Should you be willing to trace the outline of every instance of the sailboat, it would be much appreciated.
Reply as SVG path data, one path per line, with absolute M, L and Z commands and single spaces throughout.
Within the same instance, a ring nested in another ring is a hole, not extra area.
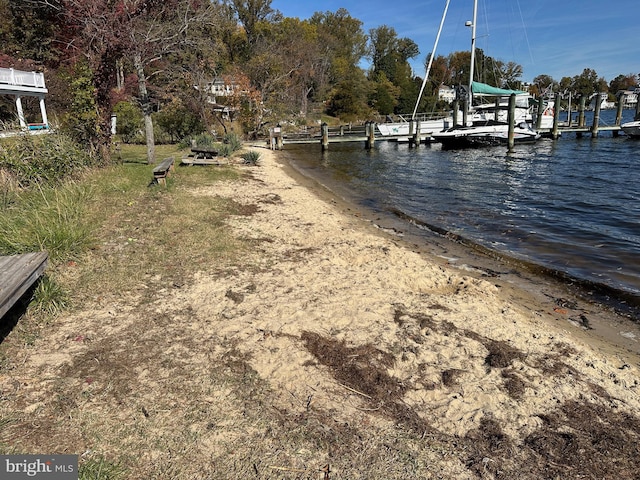
M 477 110 L 471 117 L 471 123 L 454 126 L 432 134 L 434 140 L 441 143 L 444 148 L 463 148 L 499 145 L 509 143 L 509 122 L 499 113 L 507 111 L 499 106 L 501 101 L 497 101 L 497 110 L 494 106 L 493 119 L 488 115 L 482 113 L 482 109 Z M 469 98 L 467 105 L 472 108 L 474 95 L 478 95 L 502 98 L 515 95 L 516 101 L 519 96 L 528 100 L 527 92 L 497 88 L 483 83 L 473 81 L 475 57 L 477 12 L 478 1 L 474 0 L 473 21 L 465 23 L 472 29 L 470 79 L 468 89 Z M 514 115 L 513 137 L 514 143 L 534 142 L 540 138 L 540 134 L 533 129 L 526 116 L 521 115 Z
M 450 2 L 450 0 L 447 0 L 436 37 L 433 49 L 427 66 L 426 71 L 414 109 L 409 120 L 400 115 L 400 122 L 389 122 L 377 124 L 377 128 L 383 136 L 392 136 L 400 139 L 403 138 L 409 139 L 412 134 L 412 127 L 418 129 L 421 136 L 431 136 L 433 132 L 441 131 L 453 124 L 453 115 L 428 116 L 424 114 L 417 114 L 417 110 L 430 74 L 431 68 Z

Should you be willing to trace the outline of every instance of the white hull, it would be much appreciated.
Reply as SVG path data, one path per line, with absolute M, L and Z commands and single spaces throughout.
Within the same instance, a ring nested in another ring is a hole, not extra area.
M 628 122 L 621 125 L 621 128 L 626 135 L 633 137 L 640 137 L 640 120 L 636 121 L 630 122 Z
M 487 124 L 470 126 L 465 127 L 461 126 L 454 127 L 439 133 L 433 135 L 434 140 L 441 143 L 443 147 L 452 149 L 459 148 L 481 147 L 499 145 L 508 143 L 508 135 L 509 127 L 507 123 L 487 122 Z M 523 122 L 514 127 L 514 143 L 531 143 L 536 141 L 540 138 L 540 134 L 535 131 L 527 124 Z
M 405 121 L 403 122 L 390 122 L 377 124 L 377 127 L 382 136 L 410 137 L 410 121 Z M 422 121 L 419 122 L 421 136 L 430 136 L 435 132 L 439 132 L 452 125 L 453 119 L 448 117 L 443 119 Z

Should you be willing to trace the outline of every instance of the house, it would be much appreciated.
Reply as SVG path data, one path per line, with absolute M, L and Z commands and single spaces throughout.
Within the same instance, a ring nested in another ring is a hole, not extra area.
M 19 122 L 21 128 L 29 131 L 44 130 L 48 130 L 49 127 L 45 104 L 45 96 L 48 92 L 46 87 L 43 73 L 29 72 L 17 70 L 10 68 L 0 68 L 0 95 L 9 95 L 14 97 Z M 38 97 L 42 121 L 38 123 L 27 123 L 23 109 L 22 100 L 23 97 Z
M 626 90 L 617 92 L 616 97 L 620 98 L 622 95 L 623 108 L 627 108 L 631 109 L 636 108 L 638 101 L 638 95 L 640 92 L 640 87 L 636 87 L 634 88 L 630 88 Z
M 231 96 L 240 89 L 240 85 L 230 77 L 217 77 L 207 84 L 207 90 L 210 95 L 209 99 L 210 103 L 224 103 L 224 99 Z
M 441 85 L 438 89 L 438 99 L 449 103 L 453 102 L 456 98 L 456 92 L 454 88 L 445 85 Z
M 241 87 L 238 83 L 234 81 L 232 77 L 224 76 L 226 77 L 215 77 L 212 81 L 207 83 L 205 87 L 205 92 L 207 95 L 207 101 L 212 107 L 214 111 L 222 115 L 223 117 L 228 118 L 233 115 L 233 112 L 237 111 L 237 107 L 230 98 L 240 92 Z M 199 90 L 199 85 L 194 87 Z

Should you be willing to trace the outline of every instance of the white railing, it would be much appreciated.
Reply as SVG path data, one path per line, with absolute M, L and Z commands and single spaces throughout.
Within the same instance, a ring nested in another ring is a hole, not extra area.
M 29 87 L 42 88 L 46 88 L 45 85 L 44 74 L 42 73 L 21 71 L 10 68 L 0 68 L 0 84 Z

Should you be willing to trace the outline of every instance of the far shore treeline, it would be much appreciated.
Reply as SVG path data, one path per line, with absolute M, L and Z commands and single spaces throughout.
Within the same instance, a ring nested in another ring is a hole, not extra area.
M 423 79 L 411 69 L 409 59 L 429 59 L 429 52 L 420 52 L 414 40 L 399 37 L 393 26 L 385 25 L 364 32 L 363 23 L 342 7 L 336 11 L 318 11 L 309 19 L 290 18 L 271 8 L 271 0 L 0 0 L 0 37 L 3 46 L 0 67 L 44 72 L 48 88 L 47 107 L 60 130 L 70 132 L 74 138 L 108 161 L 112 115 L 117 115 L 119 137 L 125 142 L 176 142 L 199 132 L 236 133 L 252 138 L 285 119 L 290 126 L 336 118 L 343 122 L 363 121 L 412 111 Z M 538 75 L 529 87 L 532 94 L 571 93 L 574 97 L 609 91 L 610 96 L 638 84 L 638 74 L 622 72 L 609 82 L 587 67 L 580 75 L 555 79 L 547 75 Z M 438 100 L 438 87 L 469 84 L 469 51 L 436 56 L 419 111 L 447 110 L 450 105 Z M 522 88 L 522 67 L 515 62 L 492 58 L 479 49 L 477 53 L 477 80 L 508 88 Z M 16 115 L 12 97 L 0 97 L 0 120 L 5 126 L 15 122 Z M 211 95 L 214 78 L 228 89 L 221 104 Z M 36 100 L 24 108 L 37 112 Z M 363 61 L 370 67 L 362 69 Z

